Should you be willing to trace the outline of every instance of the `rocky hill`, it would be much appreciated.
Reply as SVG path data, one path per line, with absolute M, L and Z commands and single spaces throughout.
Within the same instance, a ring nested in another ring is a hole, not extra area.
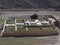
M 60 0 L 0 0 L 0 7 L 1 9 L 6 8 L 4 9 L 11 8 L 60 8 Z

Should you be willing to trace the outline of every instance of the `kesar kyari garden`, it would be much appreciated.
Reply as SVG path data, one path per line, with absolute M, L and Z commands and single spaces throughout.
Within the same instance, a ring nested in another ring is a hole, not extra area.
M 39 36 L 52 35 L 58 35 L 58 31 L 54 28 L 56 27 L 54 23 L 56 20 L 55 18 L 51 18 L 54 16 L 48 15 L 40 15 L 34 14 L 30 16 L 31 17 L 27 19 L 23 18 L 18 18 L 12 19 L 14 18 L 10 19 L 0 19 L 0 23 L 2 23 L 0 27 L 1 27 L 0 32 L 1 36 L 5 37 L 4 36 L 10 37 L 8 36 Z

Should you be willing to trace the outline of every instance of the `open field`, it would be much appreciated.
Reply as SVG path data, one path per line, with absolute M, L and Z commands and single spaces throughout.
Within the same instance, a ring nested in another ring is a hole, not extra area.
M 45 37 L 4 37 L 0 38 L 0 45 L 39 45 L 48 44 L 49 45 L 49 44 L 53 45 L 53 44 L 57 43 L 58 39 L 57 40 L 57 36 L 49 36 Z

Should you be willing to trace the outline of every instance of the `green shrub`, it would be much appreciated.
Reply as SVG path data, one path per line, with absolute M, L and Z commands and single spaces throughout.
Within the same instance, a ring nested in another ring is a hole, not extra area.
M 52 30 L 52 27 L 42 27 L 42 30 Z

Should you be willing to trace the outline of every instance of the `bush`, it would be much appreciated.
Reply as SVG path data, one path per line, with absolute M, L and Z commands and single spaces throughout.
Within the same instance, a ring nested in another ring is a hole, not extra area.
M 32 19 L 37 19 L 38 17 L 38 15 L 36 14 L 34 14 L 29 17 Z

